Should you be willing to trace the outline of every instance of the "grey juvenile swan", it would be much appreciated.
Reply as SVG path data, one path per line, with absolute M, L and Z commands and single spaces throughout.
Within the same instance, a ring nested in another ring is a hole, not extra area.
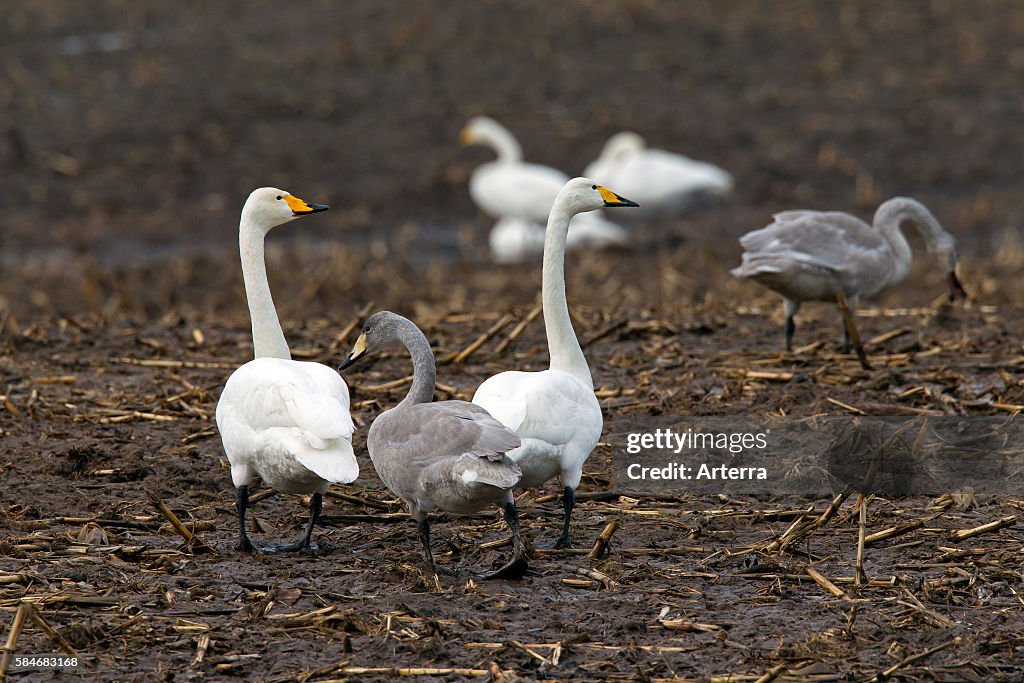
M 897 196 L 879 205 L 871 226 L 849 213 L 800 210 L 786 211 L 773 215 L 774 222 L 766 227 L 746 234 L 739 240 L 744 250 L 741 265 L 730 272 L 736 277 L 752 279 L 784 296 L 786 350 L 791 350 L 795 328 L 794 317 L 804 301 L 839 301 L 842 308 L 848 299 L 850 308 L 855 308 L 861 297 L 868 297 L 905 279 L 912 261 L 911 249 L 901 231 L 902 223 L 913 222 L 922 234 L 928 250 L 947 273 L 951 299 L 958 295 L 966 296 L 957 274 L 958 257 L 954 237 L 945 231 L 930 211 L 917 200 Z M 845 351 L 849 351 L 851 335 L 858 342 L 853 317 L 845 312 Z M 866 365 L 862 348 L 857 344 L 862 363 Z
M 351 352 L 339 369 L 345 369 L 367 354 L 396 341 L 402 343 L 411 354 L 414 368 L 413 381 L 407 395 L 397 406 L 378 415 L 371 425 L 367 438 L 367 449 L 377 473 L 388 488 L 404 500 L 417 523 L 427 565 L 432 574 L 436 572 L 430 547 L 428 512 L 437 511 L 465 514 L 476 512 L 493 504 L 502 504 L 505 518 L 513 533 L 513 556 L 507 564 L 481 578 L 512 578 L 522 576 L 527 568 L 526 554 L 520 535 L 517 511 L 511 491 L 523 475 L 521 470 L 506 454 L 521 445 L 520 438 L 476 404 L 457 400 L 433 402 L 436 372 L 434 358 L 427 339 L 417 326 L 404 317 L 387 311 L 374 314 L 366 322 Z

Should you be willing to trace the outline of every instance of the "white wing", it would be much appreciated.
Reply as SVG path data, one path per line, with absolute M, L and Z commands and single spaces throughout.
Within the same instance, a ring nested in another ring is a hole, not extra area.
M 353 481 L 359 474 L 351 443 L 354 428 L 349 412 L 348 388 L 337 373 L 321 364 L 272 358 L 259 358 L 243 365 L 231 375 L 222 393 L 217 409 L 217 421 L 234 476 L 236 467 L 253 469 L 262 475 L 271 460 L 277 472 L 296 469 L 290 458 L 324 480 L 342 483 Z
M 712 164 L 691 159 L 685 156 L 650 148 L 628 160 L 624 172 L 632 172 L 643 177 L 652 183 L 655 191 L 668 195 L 683 192 L 707 191 L 724 195 L 732 190 L 733 180 L 729 173 Z
M 644 214 L 663 212 L 673 213 L 686 209 L 701 195 L 726 195 L 733 189 L 733 179 L 729 173 L 711 164 L 694 160 L 684 156 L 655 149 L 647 149 L 624 155 L 614 159 L 597 160 L 586 167 L 585 174 L 622 195 L 639 203 Z
M 491 377 L 479 387 L 472 401 L 484 408 L 503 424 L 514 431 L 522 438 L 538 439 L 558 447 L 581 438 L 588 441 L 592 436 L 595 443 L 599 439 L 602 425 L 600 409 L 592 389 L 567 373 L 549 370 L 540 372 L 509 371 Z
M 470 194 L 476 204 L 484 211 L 495 218 L 510 217 L 523 218 L 545 224 L 558 193 L 569 179 L 567 175 L 555 169 L 537 164 L 493 162 L 480 166 L 470 177 Z

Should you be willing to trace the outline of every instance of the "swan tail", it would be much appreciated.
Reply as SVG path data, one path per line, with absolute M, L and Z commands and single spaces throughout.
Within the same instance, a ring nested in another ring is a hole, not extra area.
M 359 467 L 349 438 L 339 438 L 326 441 L 321 448 L 306 444 L 300 444 L 294 450 L 294 455 L 297 461 L 316 475 L 327 481 L 345 484 L 353 481 L 359 476 Z
M 516 463 L 504 456 L 497 460 L 493 459 L 489 456 L 485 457 L 474 454 L 467 454 L 456 466 L 456 470 L 463 482 L 469 484 L 474 483 L 490 485 L 505 490 L 513 488 L 522 479 L 522 471 Z

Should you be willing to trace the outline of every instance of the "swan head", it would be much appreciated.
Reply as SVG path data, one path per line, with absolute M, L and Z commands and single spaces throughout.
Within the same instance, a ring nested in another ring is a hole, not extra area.
M 271 187 L 265 187 L 254 190 L 249 196 L 242 210 L 242 214 L 255 224 L 261 227 L 265 232 L 275 227 L 308 214 L 325 211 L 330 207 L 325 205 L 315 204 L 310 204 L 286 191 Z
M 959 297 L 967 299 L 967 294 L 962 284 L 959 274 L 959 258 L 955 240 L 950 234 L 944 232 L 930 247 L 932 254 L 941 266 L 945 269 L 949 293 L 949 300 L 953 301 Z
M 510 132 L 503 126 L 493 119 L 485 116 L 478 116 L 469 120 L 462 129 L 459 134 L 459 141 L 461 145 L 468 146 L 476 144 L 487 143 L 497 137 L 510 136 Z
M 555 205 L 564 207 L 572 215 L 604 208 L 623 207 L 639 207 L 637 203 L 623 197 L 603 186 L 588 178 L 577 177 L 567 182 L 556 199 Z
M 645 140 L 638 134 L 633 132 L 625 131 L 612 136 L 605 144 L 600 155 L 600 159 L 611 160 L 617 160 L 636 153 L 645 149 L 646 145 Z
M 361 358 L 385 347 L 389 344 L 401 340 L 401 328 L 407 328 L 414 325 L 408 319 L 389 311 L 383 311 L 374 314 L 367 319 L 351 351 L 338 369 L 343 370 L 349 367 Z
M 913 212 L 917 214 L 913 219 L 922 230 L 926 247 L 929 253 L 935 260 L 938 265 L 945 272 L 948 286 L 948 297 L 951 302 L 959 298 L 967 299 L 967 295 L 959 276 L 959 257 L 956 239 L 953 235 L 944 230 L 931 212 L 922 204 L 913 199 L 896 197 L 886 202 Z

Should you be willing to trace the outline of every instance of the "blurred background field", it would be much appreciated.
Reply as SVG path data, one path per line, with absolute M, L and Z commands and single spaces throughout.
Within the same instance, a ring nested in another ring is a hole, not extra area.
M 279 681 L 410 676 L 390 667 L 424 667 L 445 678 L 658 679 L 824 681 L 867 678 L 893 667 L 908 680 L 1018 680 L 1022 642 L 1020 497 L 874 500 L 871 530 L 897 529 L 868 546 L 869 587 L 851 586 L 855 521 L 846 513 L 786 554 L 769 548 L 793 520 L 823 511 L 826 501 L 681 498 L 639 501 L 614 494 L 608 444 L 601 444 L 586 467 L 578 513 L 579 555 L 538 554 L 522 583 L 446 583 L 441 596 L 419 567 L 414 531 L 376 477 L 358 436 L 361 480 L 328 496 L 320 542 L 331 553 L 320 559 L 243 558 L 233 552 L 232 485 L 211 415 L 224 379 L 253 353 L 237 251 L 238 212 L 252 187 L 273 184 L 332 209 L 275 230 L 268 238 L 268 271 L 275 299 L 296 358 L 338 363 L 366 312 L 390 307 L 422 325 L 441 360 L 438 397 L 468 398 L 485 377 L 509 368 L 540 369 L 548 359 L 537 304 L 540 262 L 494 266 L 487 259 L 489 220 L 477 212 L 466 191 L 469 174 L 491 153 L 458 145 L 458 131 L 471 115 L 492 115 L 516 134 L 528 159 L 578 175 L 613 132 L 635 130 L 655 146 L 716 164 L 733 174 L 736 190 L 727 200 L 675 220 L 633 225 L 634 249 L 568 255 L 568 297 L 607 422 L 623 416 L 758 414 L 1009 415 L 1024 407 L 1024 177 L 1024 4 L 1008 1 L 796 2 L 598 0 L 498 2 L 193 2 L 15 0 L 0 11 L 0 465 L 0 629 L 25 598 L 89 661 L 93 675 L 128 680 L 196 680 L 230 675 Z M 779 296 L 727 274 L 739 261 L 737 238 L 786 208 L 847 210 L 869 220 L 879 202 L 896 194 L 917 197 L 958 238 L 969 302 L 949 306 L 916 231 L 907 231 L 917 257 L 909 279 L 861 307 L 859 325 L 876 369 L 868 373 L 836 351 L 841 327 L 834 305 L 805 305 L 793 355 L 783 354 Z M 403 394 L 408 360 L 397 352 L 348 374 L 359 432 Z M 484 567 L 503 551 L 479 545 L 503 534 L 496 516 L 437 524 L 438 563 Z M 306 513 L 298 497 L 276 496 L 257 505 L 263 535 L 286 538 Z M 520 497 L 524 528 L 536 540 L 550 535 L 560 510 L 552 487 Z M 194 553 L 157 514 L 142 489 L 153 491 L 218 552 Z M 612 520 L 619 524 L 608 557 L 583 557 Z M 54 651 L 44 631 L 26 626 L 18 650 Z M 841 588 L 839 596 L 806 573 L 811 564 Z
M 635 227 L 643 260 L 663 263 L 687 283 L 670 291 L 671 299 L 699 300 L 710 290 L 746 300 L 762 292 L 752 285 L 736 291 L 724 272 L 738 260 L 737 236 L 767 223 L 772 212 L 794 207 L 847 210 L 869 219 L 879 201 L 901 193 L 921 199 L 960 240 L 968 276 L 980 298 L 1007 298 L 988 277 L 1020 272 L 1024 215 L 1019 189 L 1024 117 L 1024 8 L 1014 2 L 782 3 L 598 1 L 561 3 L 311 2 L 300 6 L 228 1 L 191 9 L 151 2 L 15 2 L 4 11 L 0 88 L 5 138 L 0 153 L 5 180 L 2 255 L 7 305 L 22 313 L 159 312 L 172 289 L 186 310 L 244 313 L 234 257 L 238 209 L 251 188 L 269 183 L 335 206 L 330 213 L 274 233 L 272 252 L 287 262 L 270 273 L 282 305 L 302 287 L 306 264 L 332 249 L 330 263 L 354 256 L 355 263 L 335 268 L 319 295 L 286 312 L 290 318 L 314 311 L 350 315 L 365 297 L 339 295 L 361 280 L 360 259 L 412 258 L 418 266 L 482 261 L 489 222 L 476 212 L 465 189 L 468 175 L 490 152 L 458 147 L 457 131 L 472 114 L 491 114 L 518 135 L 528 159 L 578 175 L 612 133 L 626 128 L 642 133 L 652 145 L 715 163 L 735 175 L 735 196 L 722 206 L 657 226 Z M 488 269 L 504 280 L 536 279 L 535 268 Z M 573 258 L 569 277 L 583 277 L 597 258 Z M 649 299 L 661 285 L 653 278 L 628 278 Z M 416 271 L 390 273 L 378 288 L 416 280 Z M 372 296 L 382 305 L 410 305 L 410 295 Z M 589 288 L 577 288 L 573 300 L 588 304 Z M 438 294 L 418 286 L 411 298 Z

